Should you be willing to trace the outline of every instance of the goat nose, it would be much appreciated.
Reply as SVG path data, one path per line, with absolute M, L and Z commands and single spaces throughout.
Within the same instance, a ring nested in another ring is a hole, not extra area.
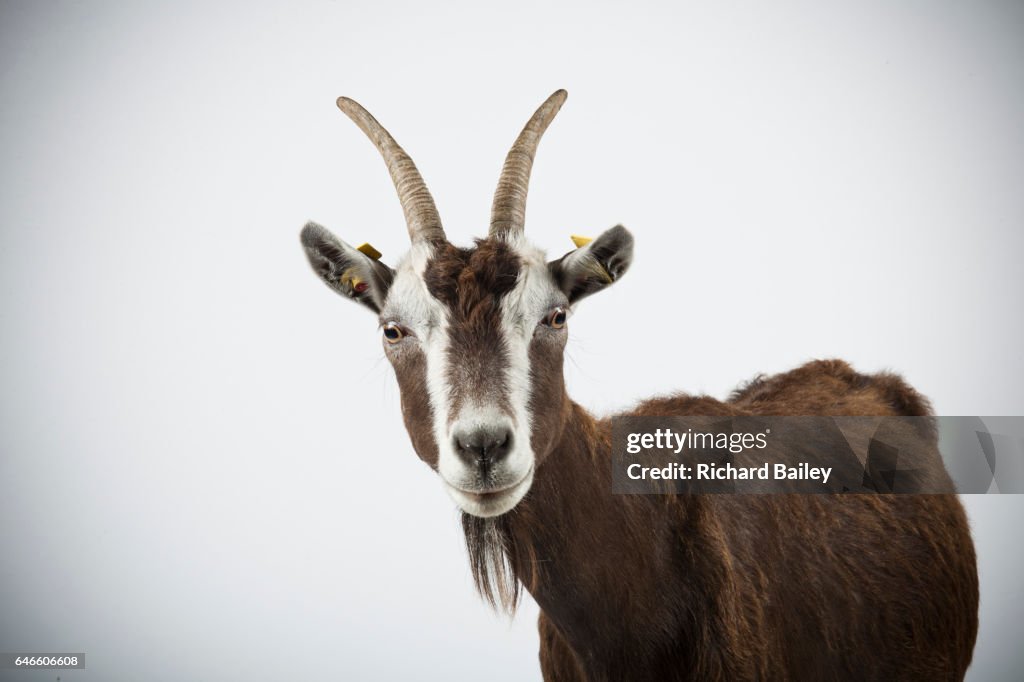
M 507 427 L 485 427 L 462 431 L 457 431 L 454 435 L 455 450 L 463 461 L 470 466 L 489 466 L 499 462 L 511 451 L 512 437 L 511 429 Z

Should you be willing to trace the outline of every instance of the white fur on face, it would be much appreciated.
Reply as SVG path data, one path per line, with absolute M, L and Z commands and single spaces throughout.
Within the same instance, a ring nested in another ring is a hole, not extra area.
M 431 256 L 429 247 L 417 244 L 396 271 L 382 318 L 403 325 L 414 334 L 426 361 L 426 383 L 433 415 L 433 432 L 438 452 L 437 469 L 450 496 L 468 514 L 484 517 L 496 516 L 511 510 L 527 493 L 532 483 L 536 457 L 531 447 L 532 417 L 529 407 L 531 381 L 528 349 L 537 326 L 552 306 L 565 300 L 548 273 L 544 254 L 521 239 L 509 243 L 522 261 L 516 286 L 502 300 L 500 328 L 507 355 L 507 362 L 495 362 L 495 370 L 506 374 L 495 378 L 494 384 L 507 387 L 506 400 L 511 412 L 501 408 L 495 398 L 492 403 L 469 400 L 453 415 L 449 367 L 449 322 L 447 308 L 429 293 L 422 277 Z M 453 435 L 457 432 L 468 432 L 478 428 L 511 428 L 512 448 L 483 481 L 477 468 L 466 463 L 455 451 Z
M 443 470 L 452 466 L 451 461 L 457 458 L 451 446 L 451 439 L 447 437 L 449 408 L 451 401 L 451 393 L 448 383 L 448 315 L 445 306 L 430 294 L 424 281 L 424 271 L 434 252 L 429 245 L 420 243 L 415 245 L 396 269 L 396 273 L 381 316 L 381 320 L 395 322 L 409 330 L 425 357 L 426 381 L 432 413 L 434 436 L 438 451 L 438 470 L 444 478 Z

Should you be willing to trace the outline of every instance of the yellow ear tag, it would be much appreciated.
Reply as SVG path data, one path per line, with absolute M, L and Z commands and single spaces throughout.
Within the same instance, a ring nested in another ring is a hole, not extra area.
M 585 246 L 593 241 L 593 238 L 577 235 L 571 235 L 570 238 L 577 248 Z
M 374 260 L 378 260 L 381 258 L 382 254 L 378 251 L 371 245 L 368 243 L 364 243 L 357 247 L 356 246 L 357 250 L 361 252 L 370 258 Z

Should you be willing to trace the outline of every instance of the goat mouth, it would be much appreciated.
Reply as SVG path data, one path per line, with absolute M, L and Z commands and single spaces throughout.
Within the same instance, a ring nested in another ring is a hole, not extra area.
M 477 516 L 495 516 L 501 514 L 515 506 L 524 493 L 526 488 L 531 484 L 535 467 L 531 466 L 527 472 L 514 483 L 499 487 L 475 490 L 469 490 L 454 485 L 443 479 L 446 486 L 459 505 L 467 512 Z M 507 501 L 514 498 L 514 502 L 509 506 Z
M 486 499 L 500 496 L 520 486 L 533 472 L 533 466 L 520 479 L 510 484 L 499 487 L 485 488 L 475 490 L 471 490 L 450 484 L 457 491 L 473 499 Z

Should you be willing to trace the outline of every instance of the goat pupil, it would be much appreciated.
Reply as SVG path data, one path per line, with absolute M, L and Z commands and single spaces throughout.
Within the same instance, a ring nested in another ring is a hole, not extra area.
M 553 317 L 552 321 L 556 326 L 560 326 L 564 324 L 566 320 L 566 314 L 562 311 L 557 311 Z
M 397 328 L 393 327 L 385 327 L 384 332 L 385 337 L 390 340 L 396 340 L 400 337 L 400 333 Z

